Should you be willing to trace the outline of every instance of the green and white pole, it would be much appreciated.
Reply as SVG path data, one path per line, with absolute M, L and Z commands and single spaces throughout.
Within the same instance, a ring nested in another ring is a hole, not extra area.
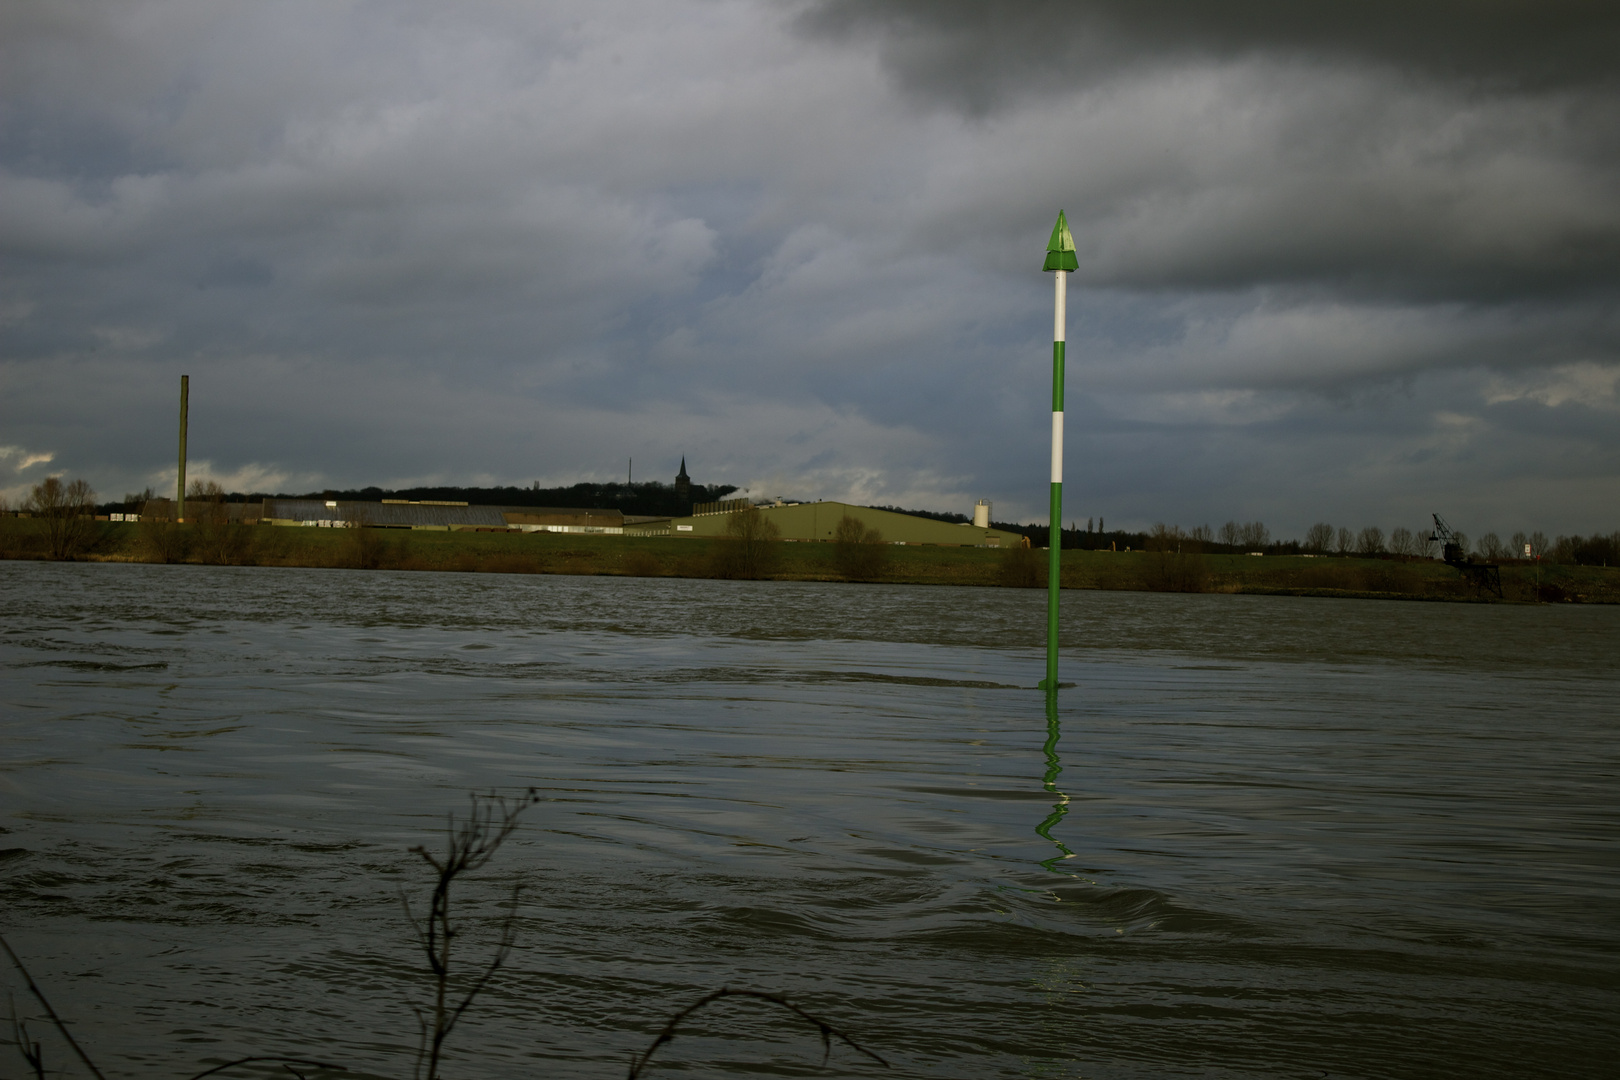
M 1051 695 L 1059 689 L 1058 670 L 1059 608 L 1061 577 L 1061 534 L 1066 322 L 1066 294 L 1067 274 L 1077 269 L 1077 260 L 1072 237 L 1061 209 L 1048 244 L 1043 271 L 1054 272 L 1055 290 L 1052 402 L 1052 442 L 1051 457 L 1046 677 L 1039 685 Z

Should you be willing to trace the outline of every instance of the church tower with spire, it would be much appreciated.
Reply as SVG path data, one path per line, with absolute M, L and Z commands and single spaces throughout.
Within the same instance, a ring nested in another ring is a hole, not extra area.
M 674 484 L 676 497 L 681 509 L 681 513 L 689 513 L 691 508 L 691 485 L 683 455 L 681 465 Z

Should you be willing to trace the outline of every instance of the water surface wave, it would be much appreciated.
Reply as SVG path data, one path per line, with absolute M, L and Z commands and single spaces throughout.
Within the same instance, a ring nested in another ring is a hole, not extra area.
M 722 983 L 777 990 L 837 1020 L 894 1062 L 894 1077 L 1603 1075 L 1620 1049 L 1620 785 L 1620 610 L 1098 593 L 1065 594 L 1065 693 L 1055 718 L 1028 688 L 1040 674 L 1041 596 L 1014 590 L 1 562 L 0 924 L 112 1075 L 167 1076 L 240 1054 L 293 1049 L 383 1075 L 405 1075 L 422 986 L 398 902 L 425 882 L 411 854 L 473 790 L 539 791 L 527 825 L 464 902 L 473 937 L 490 932 L 514 880 L 526 883 L 512 965 L 452 1042 L 451 1076 L 616 1076 L 672 1010 Z M 667 1050 L 666 1072 L 816 1073 L 817 1040 L 741 1007 L 716 1013 Z M 873 1075 L 854 1058 L 833 1055 L 831 1075 Z

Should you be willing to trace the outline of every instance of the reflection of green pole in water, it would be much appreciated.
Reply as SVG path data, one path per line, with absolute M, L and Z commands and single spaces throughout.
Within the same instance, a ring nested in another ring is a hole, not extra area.
M 1044 788 L 1058 796 L 1051 813 L 1034 829 L 1038 834 L 1056 846 L 1060 854 L 1041 861 L 1040 865 L 1049 871 L 1056 872 L 1056 864 L 1075 855 L 1063 843 L 1052 836 L 1050 830 L 1058 824 L 1068 812 L 1069 797 L 1057 789 L 1056 782 L 1062 768 L 1057 752 L 1057 745 L 1061 734 L 1058 716 L 1056 691 L 1052 689 L 1046 696 L 1047 732 L 1048 736 L 1043 748 L 1046 760 L 1046 770 L 1043 781 Z

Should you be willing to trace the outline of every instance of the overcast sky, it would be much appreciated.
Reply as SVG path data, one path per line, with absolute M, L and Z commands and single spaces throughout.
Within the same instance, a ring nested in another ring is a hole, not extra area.
M 86 477 L 105 498 L 174 484 L 179 375 L 191 375 L 190 472 L 242 490 L 574 481 L 672 478 L 683 454 L 695 481 L 734 483 L 755 493 L 965 511 L 982 496 L 1003 520 L 1045 517 L 1052 279 L 1038 268 L 1058 208 L 1068 211 L 1081 265 L 1070 284 L 1066 517 L 1118 527 L 1260 519 L 1286 537 L 1314 523 L 1416 527 L 1437 510 L 1469 534 L 1620 529 L 1620 13 L 1616 3 L 1134 0 L 979 5 L 937 2 L 296 2 L 7 0 L 0 20 L 0 493 L 14 501 L 47 472 Z

